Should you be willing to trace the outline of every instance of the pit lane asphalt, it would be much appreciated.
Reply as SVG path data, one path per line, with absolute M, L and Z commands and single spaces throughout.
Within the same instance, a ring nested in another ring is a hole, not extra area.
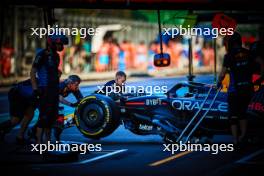
M 0 167 L 3 172 L 9 175 L 25 174 L 29 175 L 84 175 L 89 176 L 100 175 L 218 175 L 262 175 L 264 163 L 264 150 L 258 146 L 253 146 L 231 152 L 220 152 L 216 155 L 206 152 L 178 152 L 173 155 L 169 152 L 165 152 L 162 139 L 158 136 L 153 135 L 145 136 L 139 136 L 131 133 L 120 126 L 113 134 L 100 140 L 93 140 L 85 138 L 75 126 L 65 130 L 62 135 L 62 140 L 66 142 L 96 144 L 102 144 L 102 152 L 92 152 L 83 155 L 79 155 L 79 160 L 68 163 L 54 163 L 44 162 L 39 155 L 29 150 L 30 146 L 17 146 L 15 143 L 15 137 L 18 127 L 14 129 L 11 133 L 6 136 L 5 143 L 0 144 Z M 157 85 L 166 85 L 170 88 L 179 81 L 186 81 L 186 77 L 176 77 L 172 78 L 146 78 L 127 84 L 136 86 Z M 0 93 L 0 118 L 2 122 L 8 118 L 8 102 L 6 93 Z M 84 95 L 88 95 L 91 92 L 97 89 L 96 85 L 82 85 L 81 90 Z M 232 142 L 230 136 L 215 136 L 213 142 L 228 143 Z M 197 76 L 196 81 L 208 83 L 212 83 L 214 78 L 210 75 L 205 76 Z M 74 109 L 66 107 L 65 114 L 71 114 Z M 68 100 L 75 100 L 72 96 Z

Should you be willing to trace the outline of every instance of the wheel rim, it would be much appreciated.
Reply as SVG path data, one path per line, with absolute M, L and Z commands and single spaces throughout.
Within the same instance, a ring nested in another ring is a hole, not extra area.
M 86 106 L 83 111 L 82 115 L 82 119 L 87 128 L 90 129 L 95 130 L 101 127 L 103 127 L 102 126 L 104 122 L 104 112 L 101 106 L 97 104 L 91 104 L 87 106 Z

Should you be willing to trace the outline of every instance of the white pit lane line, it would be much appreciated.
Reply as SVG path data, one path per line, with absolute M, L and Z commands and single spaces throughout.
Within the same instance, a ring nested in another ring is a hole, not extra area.
M 121 150 L 116 150 L 112 152 L 107 152 L 107 153 L 100 156 L 95 156 L 97 157 L 87 159 L 82 161 L 77 162 L 65 163 L 60 163 L 44 164 L 31 164 L 32 166 L 45 167 L 56 166 L 54 167 L 62 166 L 66 166 L 79 165 L 83 165 L 85 164 L 94 162 L 102 159 L 109 158 L 113 156 L 127 151 L 129 149 L 119 149 Z M 103 151 L 101 152 L 95 152 L 98 153 L 104 153 L 107 151 Z
M 75 164 L 84 164 L 91 163 L 91 162 L 99 160 L 105 158 L 110 157 L 117 154 L 122 153 L 127 151 L 129 149 L 120 149 L 122 150 L 117 150 L 113 152 L 108 153 L 97 157 L 81 161 Z
M 96 152 L 89 152 L 91 153 L 95 153 L 97 154 L 102 153 L 103 155 L 98 156 L 84 160 L 76 162 L 62 163 L 58 163 L 44 164 L 46 163 L 40 164 L 30 164 L 33 166 L 42 167 L 57 166 L 55 167 L 59 166 L 82 165 L 89 163 L 90 163 L 103 159 L 112 157 L 112 156 L 120 154 L 125 152 L 129 150 L 127 149 L 120 149 L 118 150 L 104 150 Z M 82 144 L 86 144 L 82 142 L 68 141 L 60 141 L 63 143 L 69 143 Z M 80 153 L 79 155 L 81 155 Z
M 251 159 L 259 155 L 260 154 L 264 153 L 264 149 L 260 149 L 262 150 L 259 150 L 249 155 L 244 157 L 234 163 L 241 164 L 256 164 L 258 163 L 250 162 L 250 158 Z

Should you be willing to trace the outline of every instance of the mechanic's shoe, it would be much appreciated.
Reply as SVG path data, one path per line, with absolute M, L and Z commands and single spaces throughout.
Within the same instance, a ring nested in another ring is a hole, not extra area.
M 25 145 L 26 144 L 26 140 L 24 138 L 16 137 L 16 144 L 19 145 Z
M 63 130 L 60 128 L 54 128 L 53 132 L 54 138 L 55 136 L 56 141 L 60 141 L 61 138 L 60 137 Z
M 32 139 L 37 140 L 37 137 L 35 131 L 31 129 L 29 129 L 27 133 L 27 137 L 28 135 L 29 139 Z

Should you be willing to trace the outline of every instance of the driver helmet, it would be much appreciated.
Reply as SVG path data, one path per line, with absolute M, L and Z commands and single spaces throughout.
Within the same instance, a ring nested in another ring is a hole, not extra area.
M 81 78 L 77 75 L 70 75 L 68 78 L 69 82 L 76 82 L 80 83 L 81 82 Z

